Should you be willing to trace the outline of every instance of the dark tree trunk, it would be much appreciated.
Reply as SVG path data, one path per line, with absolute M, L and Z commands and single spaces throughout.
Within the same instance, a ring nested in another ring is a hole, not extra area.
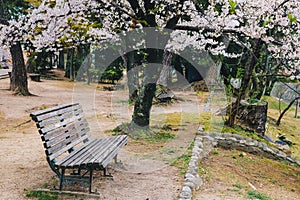
M 172 59 L 173 54 L 170 52 L 166 50 L 164 51 L 163 60 L 163 66 L 159 76 L 159 78 L 157 82 L 157 84 L 164 86 L 167 86 L 170 81 L 170 67 Z
M 157 76 L 160 69 L 154 68 L 147 66 L 145 70 L 145 75 L 142 87 L 139 94 L 138 98 L 135 104 L 134 111 L 131 124 L 135 124 L 142 127 L 147 127 L 150 123 L 150 112 L 152 105 L 152 101 L 155 94 L 156 88 Z M 146 11 L 145 14 L 143 11 L 137 1 L 130 1 L 131 7 L 138 13 L 136 13 L 140 20 L 145 20 L 147 25 L 151 27 L 157 27 L 155 15 L 149 12 L 155 8 L 155 4 L 150 1 L 144 1 L 144 7 Z M 146 41 L 146 46 L 156 46 L 156 44 L 166 45 L 169 38 L 169 34 L 162 35 L 162 37 L 158 38 L 149 37 Z M 148 63 L 160 63 L 154 61 L 159 59 L 159 51 L 156 49 L 146 49 L 149 50 L 148 59 Z M 180 18 L 179 16 L 175 16 L 170 19 L 169 20 L 166 25 L 165 28 L 169 29 L 173 29 L 178 22 Z M 147 45 L 151 43 L 153 45 Z
M 294 103 L 295 101 L 300 99 L 300 97 L 295 98 L 293 101 L 290 102 L 290 103 L 284 110 L 280 115 L 276 123 L 276 125 L 278 125 L 279 127 L 282 118 L 284 115 L 290 108 Z
M 27 72 L 30 73 L 35 73 L 36 65 L 34 57 L 34 55 L 32 55 L 34 50 L 31 50 L 30 53 L 29 59 L 27 61 Z
M 233 106 L 237 109 L 233 109 L 231 113 L 227 122 L 225 123 L 229 126 L 232 127 L 235 123 L 236 116 L 238 112 L 241 102 L 242 99 L 245 98 L 249 85 L 254 68 L 255 70 L 255 65 L 257 61 L 257 58 L 259 58 L 260 51 L 262 44 L 261 40 L 259 39 L 255 39 L 253 42 L 252 52 L 251 53 L 247 62 L 246 63 L 243 77 L 241 87 L 239 90 L 239 93 L 236 102 L 235 101 L 236 106 Z
M 65 68 L 64 54 L 64 50 L 60 50 L 62 51 L 59 51 L 58 65 L 58 69 L 60 69 L 64 70 Z
M 156 67 L 158 66 L 151 66 L 151 64 L 148 64 L 144 69 L 143 85 L 142 85 L 137 99 L 135 103 L 134 110 L 132 118 L 132 122 L 131 124 L 135 129 L 135 127 L 142 128 L 148 128 L 150 123 L 150 113 L 152 105 L 153 97 L 155 96 L 157 77 L 158 79 L 158 72 L 161 70 Z M 157 61 L 162 61 L 159 50 L 153 49 L 147 49 L 148 58 L 147 59 L 149 63 L 160 63 Z
M 127 79 L 128 77 L 127 83 L 129 91 L 129 101 L 133 101 L 132 102 L 136 101 L 138 97 L 139 81 L 139 71 L 137 66 L 136 68 L 135 53 L 135 52 L 131 51 L 133 52 L 129 52 L 126 57 L 127 65 Z
M 271 92 L 276 82 L 276 79 L 273 78 L 272 80 L 268 80 L 270 79 L 268 78 L 267 77 L 266 88 L 264 95 L 269 96 L 271 95 Z
M 49 58 L 50 62 L 49 60 L 50 66 L 49 65 L 50 69 L 53 69 L 54 63 L 54 56 L 53 52 L 50 52 L 49 54 Z
M 92 73 L 91 75 L 90 70 L 92 63 L 92 57 L 90 56 L 88 56 L 87 61 L 88 62 L 86 70 L 87 76 L 87 83 L 89 86 L 92 81 Z
M 66 66 L 65 77 L 70 78 L 72 77 L 73 71 L 73 61 L 74 49 L 72 48 L 73 49 L 68 49 L 67 52 L 67 59 Z
M 142 86 L 139 97 L 136 102 L 134 107 L 134 111 L 132 119 L 132 124 L 135 128 L 137 126 L 140 128 L 148 128 L 149 126 L 150 116 L 150 112 L 152 105 L 153 98 L 155 94 L 156 88 L 156 84 L 154 83 L 149 83 L 147 84 Z
M 249 95 L 251 98 L 252 99 L 260 100 L 264 92 L 266 81 L 265 83 L 264 77 L 252 77 L 252 81 L 253 87 L 249 94 Z
M 176 71 L 177 77 L 177 82 L 180 83 L 186 83 L 186 80 L 184 76 L 184 72 L 183 68 L 181 64 L 181 60 L 179 56 L 178 55 L 174 55 L 175 59 L 174 57 L 174 67 Z
M 11 80 L 10 87 L 11 91 L 13 91 L 17 94 L 23 95 L 26 96 L 30 95 L 28 88 L 27 76 L 26 69 L 24 61 L 23 53 L 21 45 L 22 44 L 18 41 L 10 47 L 10 51 L 12 58 L 12 71 L 10 79 Z

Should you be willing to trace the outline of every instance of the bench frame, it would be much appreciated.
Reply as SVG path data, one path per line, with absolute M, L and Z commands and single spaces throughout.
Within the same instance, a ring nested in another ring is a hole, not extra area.
M 112 175 L 107 173 L 107 165 L 114 159 L 116 163 L 119 150 L 128 143 L 128 137 L 124 135 L 106 138 L 89 140 L 88 135 L 89 128 L 86 120 L 82 115 L 82 107 L 77 103 L 71 103 L 31 113 L 30 116 L 34 122 L 35 121 L 43 142 L 47 160 L 50 167 L 59 178 L 59 190 L 62 191 L 63 185 L 67 185 L 69 182 L 78 181 L 88 183 L 89 187 L 89 193 L 97 193 L 92 191 L 93 172 L 101 170 L 103 171 L 104 176 L 112 177 Z M 72 172 L 67 175 L 65 172 L 71 170 Z

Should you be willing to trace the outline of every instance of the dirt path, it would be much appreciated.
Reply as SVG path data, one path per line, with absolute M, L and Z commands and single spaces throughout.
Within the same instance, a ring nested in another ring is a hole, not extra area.
M 42 80 L 42 82 L 35 82 L 29 81 L 30 92 L 37 96 L 24 97 L 18 96 L 14 96 L 7 90 L 9 83 L 9 79 L 2 79 L 0 82 L 0 151 L 0 167 L 1 171 L 0 188 L 0 199 L 26 199 L 25 195 L 28 190 L 46 187 L 55 180 L 54 174 L 50 169 L 45 159 L 42 144 L 34 123 L 30 120 L 29 115 L 32 111 L 56 105 L 78 100 L 80 103 L 84 102 L 83 108 L 92 130 L 92 137 L 104 136 L 103 130 L 112 129 L 122 121 L 122 116 L 117 116 L 123 111 L 116 108 L 112 108 L 111 101 L 114 97 L 112 92 L 100 91 L 95 92 L 95 87 L 89 86 L 82 88 L 76 86 L 74 91 L 74 83 L 70 82 L 53 80 Z M 103 178 L 95 179 L 94 187 L 101 193 L 100 199 L 120 199 L 124 200 L 143 199 L 161 199 L 168 200 L 177 199 L 180 192 L 183 176 L 179 173 L 177 168 L 167 165 L 164 160 L 145 155 L 132 153 L 130 145 L 119 155 L 124 164 L 123 168 L 114 172 L 114 179 L 110 180 Z M 188 138 L 193 139 L 194 134 L 194 130 L 191 130 Z M 96 102 L 94 106 L 88 106 L 92 98 Z M 162 154 L 160 152 L 155 152 L 154 155 Z M 186 145 L 192 141 L 187 140 Z M 75 92 L 79 88 L 79 94 Z

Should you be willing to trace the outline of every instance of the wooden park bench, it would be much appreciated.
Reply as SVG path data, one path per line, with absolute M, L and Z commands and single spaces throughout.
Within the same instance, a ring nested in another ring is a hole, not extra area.
M 126 135 L 122 135 L 99 139 L 89 139 L 88 135 L 89 131 L 88 124 L 82 113 L 83 113 L 81 106 L 77 103 L 72 103 L 58 106 L 43 110 L 34 112 L 30 114 L 31 117 L 35 122 L 42 139 L 46 155 L 46 157 L 51 169 L 57 174 L 60 180 L 59 190 L 62 191 L 63 186 L 73 181 L 81 181 L 89 185 L 89 193 L 92 193 L 93 170 L 99 170 L 103 171 L 105 176 L 112 176 L 107 173 L 107 166 L 114 158 L 117 162 L 117 154 L 123 146 L 127 144 L 128 138 Z
M 10 73 L 12 73 L 6 69 L 0 69 L 0 79 L 5 79 L 10 77 Z
M 39 74 L 30 74 L 29 76 L 31 80 L 36 82 L 40 82 L 41 80 L 40 81 L 41 75 Z

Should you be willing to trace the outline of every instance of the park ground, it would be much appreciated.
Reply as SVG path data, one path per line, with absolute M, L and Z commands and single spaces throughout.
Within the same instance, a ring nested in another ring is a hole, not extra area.
M 9 91 L 9 79 L 0 79 L 0 167 L 1 171 L 0 188 L 0 199 L 30 199 L 37 195 L 32 190 L 39 188 L 50 188 L 57 184 L 57 179 L 46 162 L 41 140 L 34 123 L 30 119 L 29 114 L 33 111 L 73 101 L 78 101 L 83 104 L 84 112 L 90 124 L 92 137 L 103 137 L 115 134 L 112 130 L 118 125 L 129 120 L 132 107 L 124 98 L 127 94 L 120 92 L 103 90 L 103 85 L 89 85 L 75 83 L 63 78 L 61 72 L 56 71 L 54 76 L 43 78 L 41 83 L 29 80 L 30 91 L 33 95 L 28 97 L 16 96 Z M 151 139 L 131 139 L 129 143 L 120 154 L 119 159 L 122 160 L 122 165 L 114 166 L 111 170 L 114 176 L 114 180 L 96 176 L 93 187 L 100 192 L 100 199 L 112 199 L 129 200 L 140 199 L 167 200 L 178 199 L 183 182 L 184 173 L 187 162 L 189 147 L 195 136 L 199 123 L 205 123 L 196 111 L 205 112 L 205 103 L 209 95 L 205 93 L 197 94 L 190 91 L 177 93 L 181 100 L 170 105 L 154 105 L 151 122 L 157 131 L 163 133 L 163 137 Z M 300 196 L 300 168 L 234 150 L 213 149 L 209 156 L 200 162 L 199 171 L 204 180 L 204 184 L 199 191 L 194 192 L 194 199 L 262 199 L 284 199 L 297 200 Z M 292 110 L 283 121 L 281 127 L 276 127 L 274 123 L 277 113 L 275 101 L 271 101 L 271 106 L 269 111 L 270 119 L 268 130 L 274 136 L 283 132 L 296 143 L 292 149 L 292 156 L 300 158 L 300 124 L 299 119 L 294 119 Z M 45 198 L 62 199 L 92 199 L 92 197 L 84 196 L 77 197 L 66 195 L 54 196 L 47 193 Z M 89 103 L 92 98 L 93 106 Z M 230 131 L 244 131 L 235 129 Z M 208 116 L 202 114 L 203 118 Z

